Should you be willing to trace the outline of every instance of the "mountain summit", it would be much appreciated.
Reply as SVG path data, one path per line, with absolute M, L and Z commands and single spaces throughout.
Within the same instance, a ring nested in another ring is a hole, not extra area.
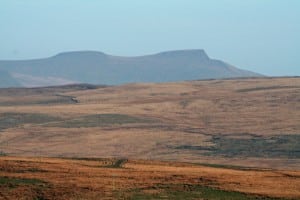
M 208 60 L 209 58 L 205 51 L 201 49 L 197 50 L 179 50 L 163 52 L 156 54 L 157 55 L 164 57 L 190 57 L 188 58 L 194 57 L 200 59 Z
M 190 80 L 209 79 L 244 77 L 256 77 L 262 75 L 248 71 L 239 69 L 222 61 L 209 58 L 204 50 L 179 50 L 175 51 L 170 51 L 149 55 L 132 57 L 114 56 L 95 51 L 81 51 L 60 53 L 52 57 L 40 59 L 9 61 L 0 61 L 0 70 L 4 70 L 16 79 L 16 83 L 20 83 L 26 87 L 56 85 L 74 83 L 104 84 L 113 85 L 136 82 L 164 82 Z M 6 79 L 0 79 L 0 85 L 8 85 L 2 82 Z M 40 84 L 39 85 L 39 80 L 43 80 Z

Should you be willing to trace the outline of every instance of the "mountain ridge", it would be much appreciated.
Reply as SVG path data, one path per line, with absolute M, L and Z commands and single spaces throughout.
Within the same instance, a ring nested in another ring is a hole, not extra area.
M 34 78 L 35 82 L 34 86 L 38 86 L 35 80 L 51 77 L 49 85 L 57 85 L 66 82 L 97 84 L 114 85 L 136 82 L 166 82 L 190 80 L 197 80 L 215 78 L 255 77 L 263 76 L 259 74 L 237 68 L 222 61 L 210 58 L 203 49 L 193 49 L 189 50 L 177 50 L 160 52 L 155 54 L 128 57 L 124 56 L 117 56 L 111 55 L 98 51 L 77 51 L 63 52 L 50 57 L 44 58 L 25 60 L 0 60 L 0 70 L 4 70 L 12 74 L 17 74 Z M 55 80 L 60 80 L 57 84 Z M 48 86 L 43 83 L 42 86 Z M 30 83 L 26 85 L 30 87 Z

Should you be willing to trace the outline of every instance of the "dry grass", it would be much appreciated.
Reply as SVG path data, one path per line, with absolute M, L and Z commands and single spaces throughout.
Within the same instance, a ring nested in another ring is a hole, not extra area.
M 259 78 L 253 79 L 219 80 L 155 84 L 134 84 L 85 90 L 81 89 L 65 89 L 57 88 L 45 90 L 37 89 L 10 91 L 0 89 L 0 113 L 39 113 L 62 120 L 55 122 L 35 123 L 35 122 L 23 124 L 3 130 L 0 135 L 0 150 L 8 155 L 45 156 L 119 157 L 180 161 L 200 163 L 206 162 L 211 163 L 276 168 L 300 169 L 300 157 L 291 157 L 281 154 L 270 157 L 261 157 L 247 154 L 239 155 L 231 152 L 227 155 L 215 154 L 211 156 L 205 149 L 217 145 L 213 139 L 214 136 L 230 138 L 244 138 L 250 140 L 257 137 L 268 138 L 278 135 L 295 135 L 300 134 L 300 78 Z M 138 119 L 152 119 L 155 123 L 111 123 L 106 126 L 92 127 L 85 127 L 80 128 L 76 126 L 68 128 L 61 126 L 56 127 L 55 124 L 62 124 L 66 121 L 77 121 L 85 116 L 92 116 L 99 114 L 115 114 L 132 117 Z M 203 150 L 179 149 L 180 146 L 200 146 Z M 72 97 L 76 101 L 71 103 L 64 100 L 57 102 L 58 98 Z M 42 104 L 39 102 L 47 102 L 47 98 L 52 104 Z M 286 147 L 290 147 L 288 142 Z
M 149 193 L 154 194 L 162 192 L 159 188 L 159 185 L 176 185 L 203 186 L 245 193 L 253 195 L 288 198 L 300 198 L 300 175 L 299 171 L 268 170 L 250 170 L 226 169 L 179 163 L 153 161 L 131 160 L 123 162 L 121 166 L 111 167 L 118 160 L 108 159 L 70 159 L 48 158 L 31 158 L 9 157 L 0 157 L 0 199 L 118 199 L 118 195 L 126 196 L 130 199 L 131 191 L 138 190 L 145 191 L 145 196 Z M 1 178 L 8 182 L 10 183 L 1 182 Z M 198 198 L 201 198 L 201 194 L 198 194 Z

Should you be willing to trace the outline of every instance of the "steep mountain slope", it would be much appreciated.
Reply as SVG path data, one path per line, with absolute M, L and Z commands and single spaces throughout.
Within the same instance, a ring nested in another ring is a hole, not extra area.
M 187 80 L 218 78 L 245 77 L 261 76 L 255 73 L 236 68 L 222 61 L 211 59 L 208 57 L 204 50 L 180 50 L 174 51 L 164 52 L 152 55 L 133 57 L 127 57 L 113 56 L 94 51 L 85 51 L 61 53 L 49 58 L 32 60 L 10 61 L 0 61 L 0 69 L 4 69 L 12 73 L 22 74 L 37 77 L 49 77 L 76 82 L 96 84 L 108 84 L 112 85 L 133 82 L 163 82 Z M 52 85 L 58 85 L 54 81 Z

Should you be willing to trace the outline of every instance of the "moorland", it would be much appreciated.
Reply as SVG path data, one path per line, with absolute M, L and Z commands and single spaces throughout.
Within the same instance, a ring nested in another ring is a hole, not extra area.
M 99 86 L 84 84 L 38 88 L 20 88 L 0 89 L 0 199 L 8 199 L 12 197 L 19 199 L 99 199 L 132 199 L 252 199 L 300 198 L 300 77 L 253 78 L 191 81 L 162 83 L 136 83 L 114 86 Z

